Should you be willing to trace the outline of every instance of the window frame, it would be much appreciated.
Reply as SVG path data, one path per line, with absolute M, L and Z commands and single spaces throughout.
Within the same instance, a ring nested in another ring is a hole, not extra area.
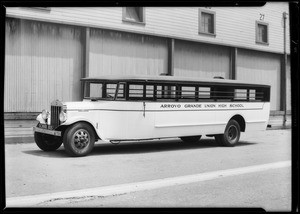
M 137 24 L 144 25 L 146 24 L 145 13 L 145 7 L 137 7 L 141 10 L 140 12 L 142 13 L 141 17 L 142 15 L 142 20 L 140 21 L 135 21 L 127 18 L 126 15 L 126 9 L 129 7 L 123 7 L 122 12 L 122 21 L 125 22 Z
M 170 82 L 172 81 L 164 82 L 159 81 L 155 82 L 131 81 L 122 80 L 110 81 L 86 81 L 84 87 L 84 99 L 90 99 L 94 101 L 99 100 L 124 101 L 145 101 L 164 102 L 168 101 L 173 102 L 270 102 L 270 87 L 262 86 L 248 85 L 242 86 L 244 85 L 216 84 L 206 83 Z M 102 84 L 102 92 L 101 96 L 91 97 L 90 84 Z M 108 88 L 106 86 L 110 84 L 116 84 L 115 93 L 110 93 L 111 97 L 107 97 Z M 135 86 L 142 86 L 141 88 L 137 89 L 132 88 L 134 92 L 135 90 L 139 91 L 140 96 L 130 96 L 135 93 L 130 90 L 130 85 Z M 122 85 L 122 92 L 120 95 L 120 85 Z M 148 85 L 150 88 L 146 89 Z M 185 94 L 186 92 L 190 93 Z
M 216 35 L 216 13 L 215 11 L 207 10 L 199 8 L 198 13 L 198 34 L 213 36 L 215 37 Z M 212 15 L 213 19 L 213 33 L 205 32 L 203 28 L 202 27 L 201 22 L 202 24 L 202 13 L 204 13 Z
M 269 23 L 264 22 L 260 21 L 256 21 L 255 26 L 255 35 L 256 33 L 255 38 L 256 44 L 269 45 Z M 266 27 L 267 33 L 266 38 L 267 36 L 267 42 L 262 41 L 262 38 L 260 42 L 259 38 L 259 34 L 258 36 L 259 29 L 259 25 L 262 25 Z

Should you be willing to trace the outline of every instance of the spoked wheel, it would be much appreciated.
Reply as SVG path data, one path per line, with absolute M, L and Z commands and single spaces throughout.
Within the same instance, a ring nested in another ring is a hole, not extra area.
M 194 136 L 184 137 L 179 138 L 184 142 L 187 143 L 191 143 L 198 142 L 200 140 L 201 136 L 202 135 L 198 136 Z
M 227 146 L 231 147 L 236 145 L 238 143 L 240 136 L 240 128 L 239 123 L 235 120 L 230 120 L 227 125 L 225 130 L 224 134 L 219 135 L 215 135 L 215 139 L 218 143 L 219 144 L 223 146 Z
M 85 123 L 78 123 L 69 127 L 66 131 L 64 135 L 64 145 L 66 152 L 72 156 L 84 156 L 91 152 L 94 146 L 95 140 L 95 136 L 94 131 L 91 126 Z

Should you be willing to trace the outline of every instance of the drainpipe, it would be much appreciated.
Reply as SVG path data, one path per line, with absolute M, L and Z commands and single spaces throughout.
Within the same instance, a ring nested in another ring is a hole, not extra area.
M 286 106 L 286 66 L 287 62 L 286 45 L 286 25 L 287 13 L 285 12 L 283 12 L 283 23 L 284 33 L 283 37 L 284 41 L 283 40 L 284 50 L 284 56 L 283 65 L 282 82 L 283 83 L 282 85 L 283 95 L 282 100 L 283 98 L 282 106 L 283 112 L 284 110 L 283 126 L 285 129 L 286 125 L 286 113 L 287 115 Z

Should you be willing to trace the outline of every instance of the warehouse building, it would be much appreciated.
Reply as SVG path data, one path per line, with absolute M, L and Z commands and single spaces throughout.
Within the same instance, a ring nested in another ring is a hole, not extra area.
M 69 7 L 8 7 L 6 12 L 5 53 L 5 76 L 4 119 L 33 119 L 43 109 L 49 109 L 50 102 L 56 99 L 67 101 L 78 101 L 82 99 L 82 89 L 80 78 L 90 76 L 112 74 L 170 75 L 178 76 L 212 78 L 216 76 L 221 76 L 227 79 L 247 80 L 251 83 L 262 83 L 271 85 L 271 113 L 270 124 L 282 124 L 286 113 L 289 122 L 291 113 L 290 68 L 289 14 L 289 6 L 287 2 L 270 2 L 261 7 L 87 7 L 83 8 Z

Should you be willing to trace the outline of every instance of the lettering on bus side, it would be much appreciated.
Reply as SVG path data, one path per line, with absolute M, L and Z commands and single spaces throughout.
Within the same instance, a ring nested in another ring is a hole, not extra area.
M 207 108 L 215 108 L 216 106 L 216 104 L 205 104 L 204 107 Z
M 239 108 L 243 108 L 245 106 L 242 104 L 230 104 L 229 108 L 230 107 L 237 108 L 235 107 Z
M 244 108 L 244 105 L 242 104 L 213 104 L 209 103 L 211 104 L 184 104 L 183 106 L 180 104 L 162 104 L 161 103 L 160 108 L 169 109 L 203 109 L 211 109 L 234 108 Z
M 181 105 L 179 104 L 161 104 L 160 108 L 181 108 Z
M 202 108 L 202 105 L 200 104 L 186 104 L 185 103 L 184 108 Z

